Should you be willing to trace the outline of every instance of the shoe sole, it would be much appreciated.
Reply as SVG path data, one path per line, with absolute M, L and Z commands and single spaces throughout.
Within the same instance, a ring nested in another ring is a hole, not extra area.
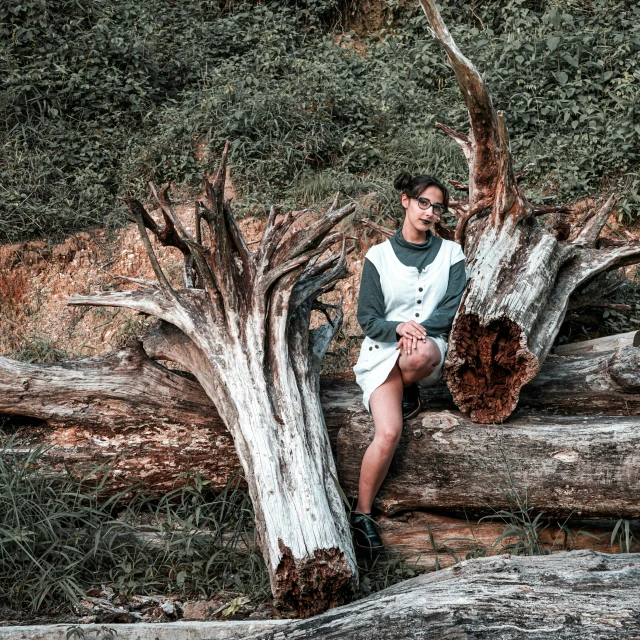
M 421 401 L 420 403 L 419 401 L 418 407 L 408 414 L 403 414 L 403 420 L 407 420 L 412 418 L 419 414 L 422 409 Z

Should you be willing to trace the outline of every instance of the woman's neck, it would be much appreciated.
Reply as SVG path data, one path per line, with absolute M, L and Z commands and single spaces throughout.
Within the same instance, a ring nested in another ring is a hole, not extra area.
M 416 244 L 421 244 L 427 241 L 427 232 L 418 230 L 405 219 L 402 229 L 402 237 L 408 242 Z

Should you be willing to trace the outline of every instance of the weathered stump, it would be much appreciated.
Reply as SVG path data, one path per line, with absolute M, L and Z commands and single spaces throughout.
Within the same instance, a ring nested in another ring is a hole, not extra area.
M 232 213 L 230 200 L 223 197 L 228 143 L 213 184 L 204 179 L 206 202 L 197 203 L 191 232 L 174 213 L 167 191 L 151 186 L 165 224 L 158 224 L 137 199 L 126 199 L 156 275 L 155 282 L 137 281 L 138 289 L 72 297 L 69 304 L 124 307 L 161 319 L 166 346 L 197 379 L 231 433 L 254 506 L 259 542 L 269 571 L 273 596 L 295 607 L 301 615 L 312 615 L 349 598 L 358 575 L 347 518 L 336 483 L 335 467 L 319 401 L 319 363 L 342 320 L 341 309 L 321 304 L 317 298 L 332 288 L 336 280 L 346 276 L 346 240 L 342 232 L 332 232 L 333 227 L 353 211 L 353 204 L 337 209 L 337 201 L 318 221 L 295 232 L 290 228 L 302 212 L 279 216 L 279 208 L 272 207 L 262 239 L 254 252 L 249 250 Z M 169 282 L 154 252 L 147 230 L 151 230 L 161 244 L 177 248 L 184 255 L 183 288 L 177 289 Z M 329 322 L 313 331 L 309 327 L 312 309 L 322 310 Z M 342 250 L 330 253 L 336 242 Z
M 441 18 L 433 0 L 420 0 L 435 39 L 442 46 L 455 73 L 468 110 L 471 129 L 469 135 L 460 134 L 443 125 L 437 125 L 459 145 L 469 164 L 468 202 L 455 204 L 459 218 L 455 233 L 456 240 L 463 245 L 467 259 L 468 285 L 450 335 L 445 377 L 456 405 L 476 422 L 487 423 L 502 422 L 517 406 L 521 388 L 535 377 L 551 348 L 565 315 L 571 294 L 603 271 L 640 262 L 640 243 L 599 240 L 600 233 L 616 203 L 616 198 L 612 193 L 598 211 L 594 211 L 568 232 L 554 228 L 553 221 L 541 224 L 539 216 L 558 212 L 566 207 L 536 207 L 528 202 L 517 181 L 523 176 L 515 173 L 511 156 L 505 114 L 495 111 L 485 82 L 472 63 L 459 50 Z

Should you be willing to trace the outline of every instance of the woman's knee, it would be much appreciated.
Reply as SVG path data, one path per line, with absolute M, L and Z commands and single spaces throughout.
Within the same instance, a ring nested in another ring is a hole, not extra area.
M 420 371 L 429 367 L 433 370 L 439 363 L 441 358 L 440 350 L 434 341 L 428 338 L 426 341 L 418 341 L 417 347 L 413 349 L 411 354 L 405 354 L 400 364 L 402 370 L 407 372 L 414 371 Z
M 375 436 L 378 446 L 384 451 L 394 451 L 400 439 L 402 431 L 402 424 L 398 426 L 386 427 L 382 429 L 376 430 Z

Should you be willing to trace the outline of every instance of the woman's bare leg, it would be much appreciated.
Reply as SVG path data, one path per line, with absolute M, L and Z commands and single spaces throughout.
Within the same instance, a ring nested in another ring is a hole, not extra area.
M 435 341 L 427 337 L 426 342 L 420 342 L 410 355 L 402 353 L 386 381 L 371 394 L 370 407 L 375 427 L 374 439 L 365 452 L 361 466 L 358 499 L 356 511 L 362 513 L 370 513 L 373 500 L 386 476 L 402 432 L 402 400 L 404 387 L 431 374 L 434 368 L 440 363 L 441 353 Z
M 358 500 L 356 511 L 363 513 L 370 513 L 373 500 L 386 476 L 402 431 L 402 398 L 404 383 L 397 363 L 389 375 L 386 381 L 373 392 L 370 398 L 370 407 L 376 429 L 374 439 L 365 452 L 362 463 L 360 475 Z

